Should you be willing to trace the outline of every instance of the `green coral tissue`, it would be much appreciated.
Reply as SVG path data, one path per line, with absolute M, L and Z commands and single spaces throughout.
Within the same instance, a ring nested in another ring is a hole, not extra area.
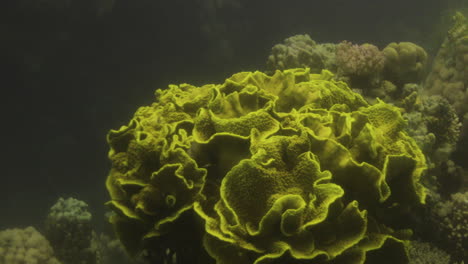
M 140 107 L 128 125 L 109 132 L 107 139 L 111 149 L 109 155 L 112 165 L 106 184 L 111 197 L 108 205 L 116 212 L 111 221 L 121 241 L 131 254 L 145 252 L 157 260 L 178 263 L 382 263 L 407 263 L 407 241 L 411 232 L 386 220 L 387 215 L 407 211 L 413 205 L 424 203 L 426 189 L 419 183 L 426 166 L 424 156 L 413 139 L 404 132 L 405 122 L 397 108 L 380 101 L 371 106 L 343 82 L 333 80 L 333 74 L 325 70 L 318 74 L 311 74 L 307 68 L 276 71 L 272 77 L 260 72 L 243 72 L 235 74 L 219 85 L 212 84 L 196 87 L 188 84 L 170 85 L 167 90 L 156 90 L 156 101 L 150 106 Z

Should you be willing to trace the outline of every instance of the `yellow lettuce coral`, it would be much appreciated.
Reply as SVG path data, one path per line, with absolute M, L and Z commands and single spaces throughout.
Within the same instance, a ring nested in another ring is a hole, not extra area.
M 272 77 L 259 72 L 244 72 L 236 74 L 220 85 L 207 85 L 200 87 L 183 84 L 156 91 L 156 102 L 147 107 L 141 107 L 129 124 L 109 133 L 108 141 L 111 148 L 109 155 L 113 165 L 107 180 L 107 187 L 111 196 L 109 204 L 117 214 L 111 219 L 121 240 L 130 252 L 150 251 L 155 259 L 169 261 L 176 257 L 178 263 L 369 263 L 383 259 L 403 264 L 407 259 L 403 232 L 397 232 L 385 223 L 385 212 L 407 209 L 413 204 L 424 202 L 425 192 L 419 180 L 425 168 L 425 159 L 415 142 L 402 130 L 405 124 L 398 109 L 382 102 L 370 106 L 359 94 L 352 92 L 345 83 L 334 81 L 330 72 L 324 71 L 320 74 L 311 74 L 307 68 L 275 72 Z

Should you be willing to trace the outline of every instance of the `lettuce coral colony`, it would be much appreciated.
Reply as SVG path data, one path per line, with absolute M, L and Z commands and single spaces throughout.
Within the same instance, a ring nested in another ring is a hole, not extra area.
M 311 74 L 307 68 L 277 71 L 271 76 L 258 72 L 243 72 L 235 74 L 220 85 L 210 84 L 198 87 L 187 84 L 171 85 L 167 90 L 156 90 L 156 101 L 150 106 L 140 107 L 128 125 L 109 132 L 107 140 L 111 148 L 109 155 L 112 165 L 106 184 L 112 199 L 108 203 L 115 213 L 111 220 L 120 239 L 131 254 L 144 253 L 156 260 L 184 263 L 407 263 L 407 241 L 410 231 L 396 221 L 388 221 L 387 216 L 408 211 L 413 205 L 424 203 L 426 190 L 419 182 L 426 165 L 424 156 L 413 139 L 404 132 L 405 123 L 398 108 L 382 102 L 370 105 L 343 82 L 334 80 L 331 72 L 323 71 L 319 74 Z

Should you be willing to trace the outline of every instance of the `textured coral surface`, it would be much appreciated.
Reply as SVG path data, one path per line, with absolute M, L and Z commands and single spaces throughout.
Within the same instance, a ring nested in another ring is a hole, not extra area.
M 0 263 L 11 264 L 61 264 L 54 256 L 53 250 L 49 243 L 34 227 L 28 227 L 24 229 L 19 229 L 17 228 L 0 231 Z
M 138 109 L 130 123 L 107 134 L 111 148 L 109 155 L 113 165 L 107 180 L 107 187 L 112 199 L 109 204 L 117 214 L 111 220 L 125 246 L 132 254 L 147 249 L 163 261 L 177 255 L 178 262 L 189 263 L 282 263 L 301 260 L 301 263 L 376 263 L 381 260 L 403 263 L 407 261 L 405 246 L 406 231 L 395 231 L 384 219 L 386 214 L 405 211 L 413 205 L 424 202 L 425 192 L 419 180 L 425 168 L 425 158 L 415 142 L 403 131 L 404 121 L 397 107 L 380 102 L 372 106 L 342 82 L 335 81 L 331 73 L 312 74 L 306 69 L 292 69 L 268 76 L 260 72 L 244 72 L 233 75 L 222 84 L 197 87 L 188 84 L 172 85 L 166 90 L 156 90 L 156 103 Z

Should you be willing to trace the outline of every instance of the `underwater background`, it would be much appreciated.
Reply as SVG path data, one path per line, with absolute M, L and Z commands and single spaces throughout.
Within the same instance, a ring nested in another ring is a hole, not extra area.
M 127 215 L 120 205 L 104 203 L 119 198 L 111 197 L 112 187 L 106 186 L 106 178 L 117 177 L 109 173 L 119 165 L 108 157 L 110 149 L 119 149 L 106 136 L 111 129 L 127 126 L 140 106 L 150 106 L 155 100 L 155 89 L 166 89 L 169 84 L 187 83 L 199 88 L 206 84 L 222 84 L 235 73 L 260 71 L 272 76 L 276 70 L 286 71 L 288 68 L 309 68 L 311 74 L 320 74 L 322 69 L 329 70 L 354 93 L 361 94 L 371 106 L 377 98 L 401 108 L 407 107 L 403 119 L 420 120 L 410 122 L 406 131 L 421 148 L 429 167 L 420 184 L 429 190 L 427 206 L 407 206 L 402 217 L 410 217 L 408 226 L 396 224 L 395 230 L 384 232 L 400 243 L 406 236 L 392 234 L 396 229 L 413 229 L 413 238 L 421 241 L 418 250 L 431 257 L 420 258 L 413 252 L 409 262 L 403 257 L 401 263 L 462 263 L 467 261 L 466 248 L 468 243 L 468 114 L 467 67 L 468 62 L 468 0 L 428 0 L 429 1 L 173 0 L 174 1 L 136 0 L 19 0 L 3 3 L 0 9 L 1 54 L 3 103 L 2 154 L 3 174 L 0 186 L 0 263 L 291 263 L 287 257 L 293 258 L 297 263 L 399 263 L 397 258 L 384 262 L 379 256 L 368 257 L 367 261 L 319 257 L 317 260 L 283 255 L 277 261 L 247 254 L 229 262 L 218 255 L 233 253 L 215 250 L 214 242 L 203 242 L 212 246 L 207 256 L 191 258 L 192 255 L 200 255 L 196 250 L 188 252 L 173 249 L 178 242 L 169 239 L 167 249 L 164 239 L 156 242 L 160 248 L 151 252 L 151 245 L 131 246 L 135 238 L 121 234 L 120 238 L 127 251 L 136 255 L 136 260 L 124 257 L 124 250 L 116 239 L 108 218 L 112 211 L 117 214 Z M 61 238 L 60 231 L 54 230 L 54 209 L 75 205 L 73 209 L 65 209 L 80 215 L 84 219 L 74 220 L 87 228 L 75 230 L 76 226 L 60 226 L 74 236 L 74 232 L 88 234 L 86 242 Z M 390 55 L 384 51 L 390 43 L 396 43 L 389 48 L 404 49 L 397 43 L 410 42 L 417 57 L 413 61 L 396 61 L 396 68 L 414 67 L 408 70 L 387 70 Z M 12 242 L 39 232 L 50 241 L 43 240 L 40 252 L 47 252 L 38 257 L 33 253 L 19 261 L 23 253 Z M 365 68 L 348 64 L 363 52 L 370 52 L 368 71 L 377 71 L 363 74 L 352 67 Z M 426 105 L 409 95 L 425 90 L 442 98 L 430 99 Z M 326 42 L 334 46 L 325 52 L 333 53 L 332 63 L 314 48 Z M 201 205 L 197 212 L 206 212 L 205 221 L 212 219 L 207 205 Z M 114 227 L 122 234 L 127 225 L 114 219 Z M 456 65 L 442 73 L 433 69 L 443 64 Z M 201 169 L 204 165 L 209 172 L 210 162 L 202 159 L 196 160 Z M 430 100 L 443 100 L 435 110 L 428 105 Z M 296 58 L 282 60 L 281 52 L 291 52 Z M 444 228 L 453 224 L 445 218 L 456 219 L 461 225 L 454 228 Z M 247 238 L 243 249 L 258 246 Z M 441 81 L 459 78 L 453 82 L 457 85 L 445 86 Z M 328 77 L 313 76 L 308 79 L 329 81 Z M 55 253 L 57 259 L 48 259 L 42 255 Z M 348 104 L 361 107 L 367 106 L 366 102 Z M 376 220 L 384 213 L 375 209 Z M 448 122 L 430 122 L 438 117 Z M 408 109 L 419 109 L 413 116 Z M 428 140 L 432 142 L 430 148 L 423 144 Z M 232 146 L 245 144 L 234 140 Z M 84 247 L 86 254 L 76 248 Z M 302 76 L 303 73 L 284 73 Z M 353 196 L 343 198 L 344 203 Z M 193 248 L 193 244 L 180 244 Z

